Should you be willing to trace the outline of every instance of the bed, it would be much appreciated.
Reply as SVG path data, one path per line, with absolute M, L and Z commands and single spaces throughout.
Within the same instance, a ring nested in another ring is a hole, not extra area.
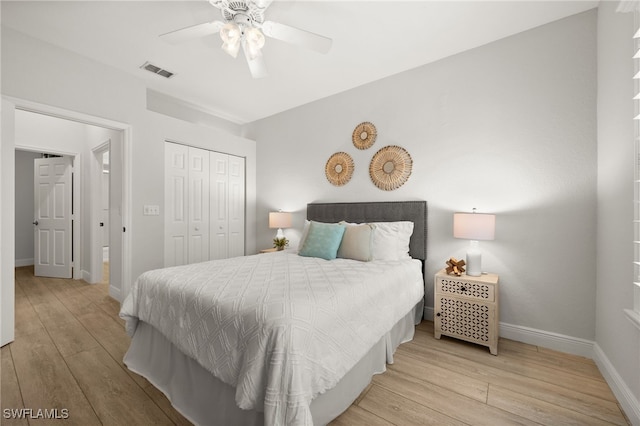
M 307 219 L 311 222 L 310 241 L 318 228 L 344 221 L 351 224 L 385 223 L 373 226 L 379 233 L 390 222 L 412 224 L 407 259 L 379 258 L 367 262 L 345 258 L 329 260 L 293 250 L 255 255 L 149 271 L 137 280 L 120 312 L 133 341 L 123 360 L 129 369 L 143 376 L 166 395 L 174 407 L 194 424 L 211 425 L 325 425 L 346 410 L 368 384 L 374 374 L 383 373 L 398 345 L 413 338 L 414 327 L 422 318 L 424 294 L 424 262 L 426 258 L 427 208 L 425 201 L 359 203 L 313 203 L 307 205 Z

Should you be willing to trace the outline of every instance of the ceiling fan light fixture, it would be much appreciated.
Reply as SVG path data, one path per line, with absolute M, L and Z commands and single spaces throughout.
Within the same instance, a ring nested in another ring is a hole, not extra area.
M 261 56 L 261 50 L 265 43 L 265 38 L 262 32 L 258 28 L 252 27 L 245 31 L 245 49 L 247 49 L 247 53 L 250 60 L 253 60 L 260 56 Z
M 220 31 L 220 36 L 223 41 L 222 49 L 227 53 L 234 58 L 236 58 L 240 47 L 240 42 L 242 35 L 242 30 L 236 23 L 232 22 L 227 22 Z
M 240 42 L 239 40 L 233 43 L 228 42 L 224 42 L 221 49 L 234 58 L 236 58 L 238 54 L 240 47 Z
M 220 36 L 222 40 L 226 43 L 233 44 L 238 43 L 242 35 L 242 32 L 239 26 L 234 22 L 230 21 L 225 24 L 220 30 Z

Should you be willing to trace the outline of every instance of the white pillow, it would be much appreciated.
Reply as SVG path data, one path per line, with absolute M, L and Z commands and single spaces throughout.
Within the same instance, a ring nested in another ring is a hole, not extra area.
M 372 250 L 373 260 L 399 260 L 410 259 L 409 250 L 409 243 L 413 230 L 414 224 L 410 221 L 399 221 L 395 222 L 374 222 L 375 230 Z
M 345 224 L 346 228 L 339 248 L 336 256 L 339 258 L 351 259 L 361 261 L 368 261 L 372 260 L 372 245 L 375 232 L 375 225 L 371 224 L 348 224 L 345 222 L 340 222 L 341 224 Z
M 298 246 L 298 252 L 301 250 L 308 235 L 310 225 L 310 221 L 309 220 L 305 220 L 305 222 Z

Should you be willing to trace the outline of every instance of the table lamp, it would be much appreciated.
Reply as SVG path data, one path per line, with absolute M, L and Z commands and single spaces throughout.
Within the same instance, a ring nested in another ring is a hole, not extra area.
M 479 276 L 482 274 L 481 263 L 481 251 L 479 245 L 479 240 L 494 240 L 495 236 L 495 215 L 491 214 L 484 214 L 476 213 L 474 208 L 472 213 L 454 213 L 453 228 L 453 233 L 455 238 L 467 239 L 471 241 L 466 254 L 466 274 L 470 276 Z
M 277 212 L 269 212 L 269 228 L 275 229 L 276 228 L 278 229 L 275 238 L 283 240 L 284 236 L 282 228 L 287 228 L 291 227 L 292 223 L 292 216 L 290 212 L 284 212 L 281 211 Z

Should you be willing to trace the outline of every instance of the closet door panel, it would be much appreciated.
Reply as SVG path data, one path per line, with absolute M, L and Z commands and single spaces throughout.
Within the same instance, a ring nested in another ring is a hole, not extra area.
M 211 196 L 210 202 L 211 222 L 211 229 L 210 233 L 211 237 L 210 254 L 210 259 L 220 259 L 229 257 L 229 206 L 228 202 L 229 170 L 229 155 L 214 152 L 210 152 L 210 159 L 211 165 L 210 174 Z
M 245 159 L 240 157 L 229 155 L 229 182 L 228 186 L 229 190 L 228 200 L 229 206 L 229 257 L 244 256 L 245 252 Z
M 209 204 L 210 200 L 209 189 L 209 176 L 210 172 L 209 168 L 210 164 L 209 151 L 201 149 L 193 148 L 189 147 L 189 169 L 188 173 L 189 189 L 189 254 L 188 252 L 189 263 L 203 262 L 209 259 Z
M 165 267 L 188 264 L 188 228 L 189 224 L 188 205 L 188 147 L 177 144 L 166 142 L 165 147 L 165 261 Z

